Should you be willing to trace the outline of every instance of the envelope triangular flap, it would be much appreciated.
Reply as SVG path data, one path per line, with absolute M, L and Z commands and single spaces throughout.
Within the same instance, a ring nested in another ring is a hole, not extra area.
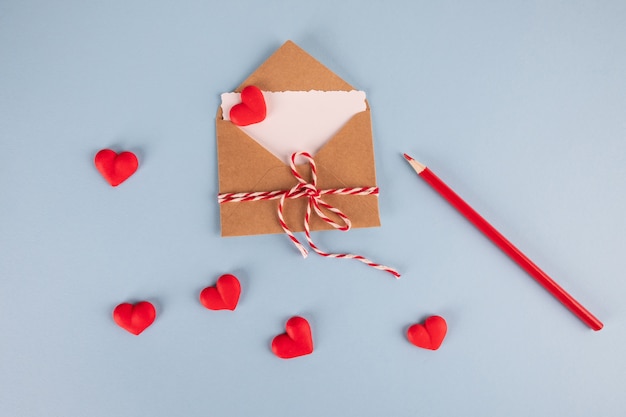
M 307 91 L 311 90 L 330 91 L 350 91 L 354 88 L 301 48 L 291 41 L 287 41 L 249 76 L 235 91 L 240 92 L 246 85 L 254 85 L 264 91 Z
M 289 189 L 297 183 L 288 166 L 269 152 L 231 122 L 223 120 L 221 108 L 217 108 L 216 127 L 218 153 L 219 193 L 270 191 Z M 370 111 L 367 105 L 367 110 L 353 116 L 322 148 L 314 157 L 318 171 L 318 188 L 323 189 L 350 187 L 375 187 L 376 182 Z M 265 91 L 349 91 L 355 89 L 292 42 L 288 41 L 263 63 L 236 91 L 248 85 L 255 85 Z M 220 204 L 220 211 L 222 236 L 236 236 L 284 232 L 277 220 L 277 200 Z M 341 210 L 349 217 L 354 227 L 374 227 L 380 225 L 377 196 L 327 195 L 324 200 Z M 287 200 L 284 210 L 285 221 L 293 231 L 302 231 L 307 199 Z M 324 230 L 332 228 L 314 215 L 310 222 L 311 230 Z M 298 169 L 305 177 L 309 177 L 308 167 L 299 165 Z

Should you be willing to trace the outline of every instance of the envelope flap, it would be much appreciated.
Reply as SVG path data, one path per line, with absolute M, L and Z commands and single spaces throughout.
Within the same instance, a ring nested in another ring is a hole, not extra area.
M 259 189 L 259 181 L 267 175 L 268 171 L 277 170 L 282 178 L 276 185 L 284 189 L 289 188 L 292 184 L 293 177 L 285 164 L 267 151 L 255 141 L 247 136 L 243 131 L 229 121 L 222 120 L 220 108 L 216 121 L 216 126 L 218 153 L 219 190 L 223 193 L 234 192 L 273 191 L 271 190 Z
M 307 91 L 311 90 L 330 91 L 347 91 L 354 90 L 354 88 L 298 46 L 291 41 L 287 41 L 250 75 L 235 91 L 240 92 L 245 86 L 254 85 L 265 91 Z
M 328 142 L 324 146 L 314 157 L 319 171 L 319 188 L 365 187 L 371 187 L 376 186 L 376 179 L 370 109 L 357 114 Z
M 246 192 L 269 191 L 291 188 L 296 182 L 288 166 L 269 152 L 232 123 L 222 119 L 220 109 L 216 121 L 219 173 L 219 192 Z M 377 186 L 371 128 L 371 117 L 369 109 L 354 116 L 341 129 L 314 157 L 318 170 L 318 185 L 320 189 L 351 187 L 368 187 Z M 298 165 L 298 171 L 308 180 L 310 176 L 310 169 L 305 165 Z

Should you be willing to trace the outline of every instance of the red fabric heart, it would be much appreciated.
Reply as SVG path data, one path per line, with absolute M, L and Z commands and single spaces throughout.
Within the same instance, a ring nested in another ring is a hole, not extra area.
M 138 335 L 142 332 L 154 322 L 156 315 L 155 307 L 149 302 L 145 301 L 142 301 L 135 304 L 125 303 L 120 304 L 114 309 L 113 314 L 114 321 L 121 327 L 134 335 Z
M 246 86 L 241 93 L 241 103 L 232 107 L 229 114 L 230 119 L 235 125 L 242 126 L 258 123 L 264 120 L 266 116 L 266 104 L 261 90 L 255 86 Z
M 415 324 L 409 327 L 407 331 L 407 339 L 414 345 L 421 348 L 433 350 L 437 350 L 444 340 L 447 330 L 447 325 L 445 319 L 439 316 L 431 316 L 425 320 L 424 324 Z
M 125 151 L 118 154 L 114 151 L 109 149 L 103 149 L 96 154 L 94 162 L 97 169 L 110 185 L 115 187 L 123 182 L 131 176 L 138 169 L 138 158 L 131 152 Z
M 280 358 L 288 359 L 313 353 L 313 342 L 310 325 L 306 319 L 298 316 L 294 316 L 288 320 L 285 327 L 287 332 L 277 336 L 272 340 L 271 348 L 274 354 Z
M 200 301 L 207 309 L 214 310 L 221 310 L 226 309 L 231 310 L 235 310 L 240 296 L 241 288 L 239 280 L 233 275 L 229 274 L 225 274 L 218 279 L 214 287 L 208 287 L 202 290 L 200 294 Z

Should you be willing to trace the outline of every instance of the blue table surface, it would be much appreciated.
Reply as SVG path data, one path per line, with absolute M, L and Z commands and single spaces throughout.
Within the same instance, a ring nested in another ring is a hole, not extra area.
M 0 416 L 301 416 L 622 416 L 626 414 L 626 279 L 626 191 L 626 2 L 496 1 L 314 1 L 69 1 L 3 0 L 0 5 Z M 382 228 L 313 233 L 324 249 L 360 253 L 401 270 L 400 281 L 354 261 L 327 259 L 314 255 L 304 260 L 284 235 L 220 238 L 214 120 L 221 92 L 231 91 L 288 38 L 295 42 L 351 84 L 367 92 L 372 113 Z M 426 163 L 467 201 L 606 325 L 599 333 L 588 329 L 416 176 L 402 157 L 403 151 Z M 305 316 L 312 326 L 315 353 L 288 361 L 275 358 L 268 345 L 293 315 Z M 116 189 L 107 185 L 92 165 L 95 152 L 106 147 L 136 152 L 141 163 L 137 173 Z M 224 273 L 237 274 L 244 290 L 235 312 L 212 312 L 199 305 L 198 293 Z M 110 313 L 119 302 L 149 300 L 157 307 L 157 321 L 137 338 L 115 326 Z M 439 351 L 422 350 L 406 342 L 405 329 L 431 315 L 445 316 L 449 331 Z

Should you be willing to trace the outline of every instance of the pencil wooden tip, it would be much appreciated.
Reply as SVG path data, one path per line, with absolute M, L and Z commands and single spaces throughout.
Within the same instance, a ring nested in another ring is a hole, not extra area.
M 403 155 L 404 157 L 418 174 L 419 174 L 425 170 L 426 166 L 417 161 L 410 156 L 405 153 Z

